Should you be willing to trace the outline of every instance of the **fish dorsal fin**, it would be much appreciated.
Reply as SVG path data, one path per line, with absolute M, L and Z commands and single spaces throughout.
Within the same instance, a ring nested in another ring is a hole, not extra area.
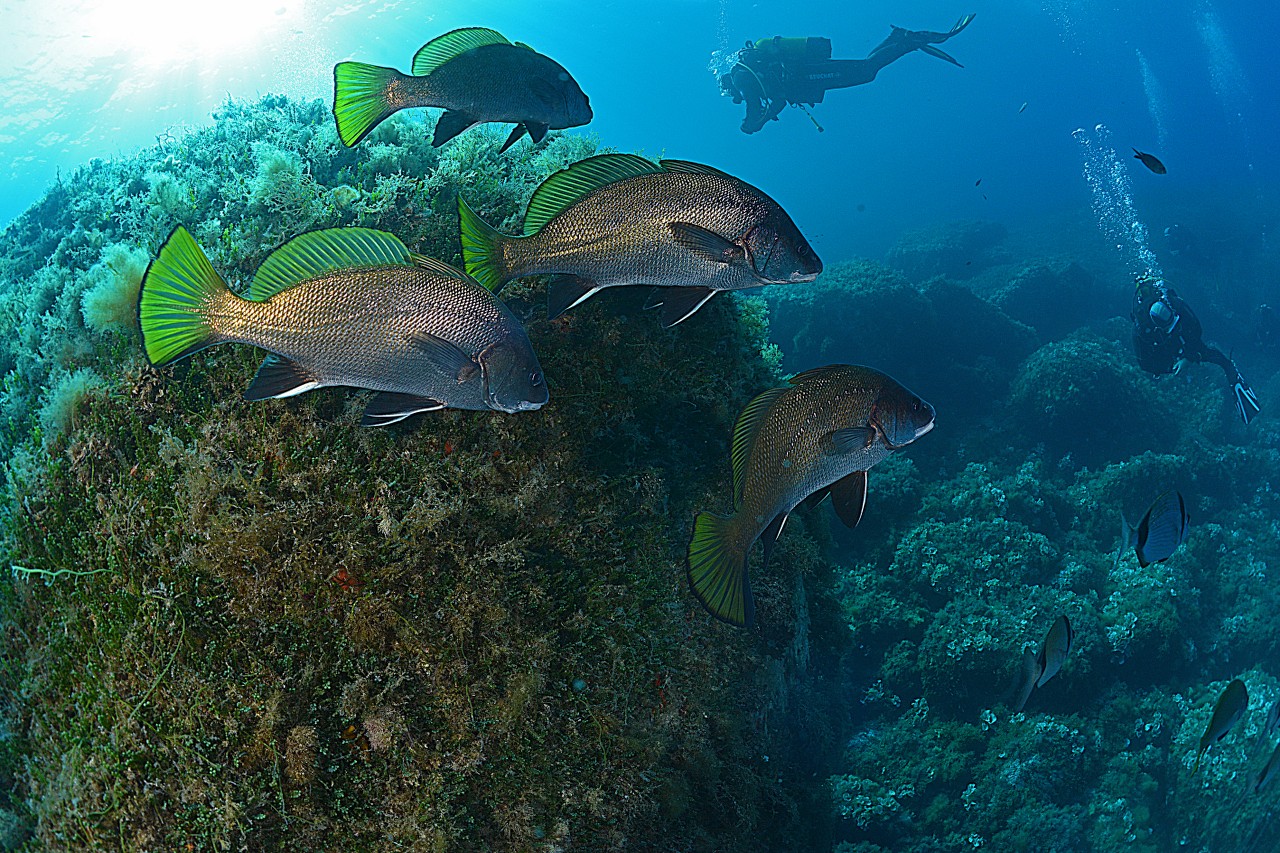
M 448 264 L 433 258 L 415 253 L 410 253 L 409 258 L 410 262 L 416 267 L 457 280 L 479 284 L 472 278 L 456 268 Z
M 842 369 L 843 365 L 827 365 L 820 367 L 811 369 L 797 374 L 791 377 L 788 381 L 791 385 L 796 386 L 802 385 L 814 380 L 819 379 L 836 372 Z
M 741 506 L 745 483 L 745 474 L 747 462 L 756 437 L 768 413 L 779 398 L 792 389 L 781 387 L 766 390 L 750 401 L 739 416 L 734 429 L 731 452 L 734 502 L 735 510 Z
M 536 53 L 536 50 L 526 43 L 517 41 L 518 42 L 514 42 L 514 45 L 531 51 Z
M 291 240 L 272 252 L 258 270 L 249 286 L 248 299 L 256 301 L 263 301 L 303 281 L 336 271 L 356 268 L 393 265 L 406 266 L 411 264 L 411 254 L 401 241 L 389 233 L 363 228 L 334 228 L 305 233 Z
M 664 159 L 658 162 L 667 172 L 674 173 L 708 175 L 738 180 L 726 173 L 707 165 L 681 160 Z
M 414 76 L 424 76 L 428 75 L 445 63 L 473 49 L 490 45 L 504 44 L 509 45 L 510 41 L 496 31 L 488 28 L 464 28 L 451 31 L 436 38 L 424 45 L 414 56 L 411 72 Z
M 616 153 L 594 156 L 571 165 L 547 178 L 534 192 L 529 203 L 524 223 L 526 236 L 535 234 L 553 218 L 595 190 L 622 180 L 646 174 L 664 173 L 663 167 L 637 155 Z

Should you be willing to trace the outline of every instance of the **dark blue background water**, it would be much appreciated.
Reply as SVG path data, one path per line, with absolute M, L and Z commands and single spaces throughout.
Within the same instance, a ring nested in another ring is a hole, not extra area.
M 149 143 L 170 127 L 201 123 L 226 96 L 250 98 L 265 92 L 331 99 L 331 65 L 349 57 L 407 69 L 415 49 L 432 37 L 457 26 L 489 25 L 556 58 L 575 74 L 591 98 L 597 118 L 589 128 L 611 147 L 712 163 L 761 186 L 785 205 L 827 261 L 858 254 L 878 256 L 905 231 L 951 220 L 985 218 L 1016 224 L 1089 205 L 1072 130 L 1101 122 L 1112 128 L 1115 144 L 1158 152 L 1171 172 L 1158 178 L 1132 162 L 1139 213 L 1207 198 L 1237 208 L 1269 194 L 1277 178 L 1277 71 L 1270 57 L 1280 26 L 1280 12 L 1270 3 L 1138 2 L 1110 4 L 1064 0 L 1046 2 L 794 3 L 781 0 L 629 3 L 489 2 L 281 3 L 274 10 L 280 26 L 262 32 L 256 51 L 219 57 L 198 53 L 146 62 L 145 47 L 103 44 L 90 16 L 45 10 L 41 26 L 23 5 L 5 4 L 0 21 L 15 38 L 18 67 L 4 75 L 0 127 L 7 187 L 0 203 L 0 222 L 6 222 L 34 201 L 59 169 Z M 887 34 L 889 24 L 942 31 L 970 10 L 978 15 L 972 26 L 945 47 L 966 66 L 963 70 L 916 52 L 891 65 L 870 85 L 833 92 L 813 111 L 825 134 L 796 109 L 750 138 L 738 130 L 742 109 L 719 95 L 708 66 L 711 50 L 764 36 L 826 35 L 837 57 L 862 57 Z M 1162 106 L 1168 144 L 1161 146 L 1136 52 L 1142 52 L 1167 101 Z

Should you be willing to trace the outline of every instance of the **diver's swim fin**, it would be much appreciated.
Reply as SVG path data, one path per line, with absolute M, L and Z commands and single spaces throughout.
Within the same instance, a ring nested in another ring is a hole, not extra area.
M 1261 409 L 1256 396 L 1250 387 L 1241 380 L 1235 383 L 1233 387 L 1237 408 L 1243 422 L 1247 425 Z
M 958 67 L 962 68 L 965 67 L 953 57 L 940 49 L 932 45 L 925 45 L 918 49 L 925 53 L 953 64 Z
M 951 38 L 966 28 L 972 21 L 975 17 L 975 14 L 971 13 L 958 20 L 951 30 L 947 33 L 946 38 Z

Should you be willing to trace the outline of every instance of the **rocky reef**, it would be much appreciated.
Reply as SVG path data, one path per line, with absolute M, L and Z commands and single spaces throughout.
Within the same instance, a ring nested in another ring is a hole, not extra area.
M 872 261 L 834 265 L 812 289 L 769 293 L 773 333 L 791 370 L 833 357 L 873 360 L 937 404 L 939 428 L 909 454 L 871 471 L 866 520 L 852 533 L 836 532 L 828 552 L 838 567 L 833 588 L 854 645 L 840 669 L 850 679 L 843 768 L 829 777 L 840 853 L 975 850 L 1270 850 L 1280 843 L 1280 827 L 1269 819 L 1275 790 L 1252 790 L 1278 736 L 1265 728 L 1268 708 L 1280 698 L 1274 666 L 1280 643 L 1275 613 L 1280 595 L 1271 579 L 1280 564 L 1280 455 L 1274 407 L 1247 427 L 1240 423 L 1218 368 L 1192 365 L 1181 376 L 1151 377 L 1135 367 L 1125 321 L 1131 284 L 1106 281 L 1067 262 L 1034 260 L 991 267 L 964 282 L 929 276 L 914 284 Z M 1174 487 L 1188 497 L 1192 522 L 1189 540 L 1166 562 L 1140 567 L 1132 549 L 1117 555 L 1122 515 L 1135 525 L 1156 495 Z M 1027 651 L 1034 653 L 1059 614 L 1069 617 L 1076 639 L 1065 667 L 1015 712 Z M 1195 754 L 1219 693 L 1236 676 L 1249 688 L 1250 711 L 1191 775 Z M 1073 285 L 1104 301 L 1063 324 L 1038 324 L 1027 306 L 1074 299 Z M 1241 366 L 1260 390 L 1277 381 L 1276 354 L 1249 349 Z
M 475 129 L 434 151 L 430 123 L 396 116 L 353 150 L 340 146 L 324 105 L 274 98 L 225 104 L 209 128 L 162 139 L 136 156 L 86 164 L 0 235 L 0 458 L 4 458 L 0 548 L 9 570 L 0 586 L 0 850 L 833 850 L 848 852 L 1266 850 L 1280 847 L 1280 826 L 1269 819 L 1277 788 L 1252 789 L 1280 733 L 1266 730 L 1267 709 L 1279 700 L 1280 522 L 1280 352 L 1242 344 L 1236 355 L 1264 405 L 1254 424 L 1241 425 L 1217 368 L 1191 365 L 1181 375 L 1153 378 L 1134 367 L 1126 320 L 1132 284 L 1081 255 L 1013 252 L 1001 225 L 963 223 L 906 236 L 886 261 L 833 262 L 816 283 L 765 289 L 763 298 L 720 297 L 675 330 L 662 330 L 638 293 L 611 290 L 548 322 L 540 280 L 509 286 L 501 295 L 526 323 L 551 385 L 551 404 L 534 414 L 433 413 L 378 431 L 357 427 L 366 394 L 338 388 L 260 404 L 240 399 L 261 355 L 249 347 L 221 346 L 157 372 L 141 356 L 133 308 L 146 263 L 173 226 L 184 223 L 232 282 L 245 282 L 272 247 L 307 229 L 356 224 L 392 231 L 417 251 L 457 264 L 456 196 L 508 231 L 545 175 L 596 150 L 593 139 L 564 133 L 498 155 L 502 132 Z M 742 632 L 712 621 L 688 594 L 682 559 L 694 511 L 729 509 L 729 432 L 743 403 L 787 373 L 830 362 L 865 363 L 888 372 L 938 407 L 937 430 L 871 471 L 867 514 L 853 532 L 831 524 L 827 507 L 796 512 L 766 572 L 752 571 L 759 629 Z M 1187 496 L 1191 534 L 1168 561 L 1142 567 L 1118 535 L 1169 488 Z M 1030 654 L 1064 613 L 1075 636 L 1063 668 L 1015 711 Z M 1191 771 L 1216 699 L 1233 677 L 1247 685 L 1250 711 Z M 1233 309 L 1211 299 L 1195 303 L 1211 339 Z
M 814 688 L 813 661 L 841 626 L 808 579 L 827 570 L 799 524 L 757 588 L 763 634 L 752 636 L 713 622 L 687 592 L 682 555 L 694 510 L 729 504 L 728 438 L 739 407 L 778 378 L 759 301 L 723 298 L 674 331 L 663 331 L 635 294 L 605 294 L 548 323 L 540 283 L 509 287 L 502 297 L 526 320 L 550 383 L 553 404 L 534 414 L 434 413 L 379 431 L 357 427 L 366 394 L 336 388 L 263 404 L 240 399 L 261 355 L 248 347 L 220 346 L 159 372 L 142 357 L 132 308 L 147 260 L 173 227 L 184 223 L 231 281 L 244 281 L 278 243 L 309 229 L 354 224 L 393 231 L 415 250 L 457 264 L 456 194 L 494 223 L 515 224 L 531 191 L 549 173 L 594 151 L 590 138 L 563 134 L 498 155 L 501 133 L 475 129 L 438 152 L 430 148 L 431 123 L 395 118 L 354 150 L 340 146 L 324 105 L 274 98 L 225 104 L 211 127 L 168 138 L 134 157 L 93 162 L 65 179 L 0 237 L 4 466 L 0 662 L 0 848 L 38 850 L 461 850 L 775 850 L 828 838 L 828 797 L 809 782 L 836 750 L 828 697 Z

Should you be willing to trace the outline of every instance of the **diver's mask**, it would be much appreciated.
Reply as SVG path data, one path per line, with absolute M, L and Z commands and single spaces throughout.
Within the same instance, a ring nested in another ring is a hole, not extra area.
M 1166 334 L 1171 333 L 1176 326 L 1180 318 L 1177 312 L 1163 300 L 1156 300 L 1149 309 L 1149 317 L 1154 327 Z

